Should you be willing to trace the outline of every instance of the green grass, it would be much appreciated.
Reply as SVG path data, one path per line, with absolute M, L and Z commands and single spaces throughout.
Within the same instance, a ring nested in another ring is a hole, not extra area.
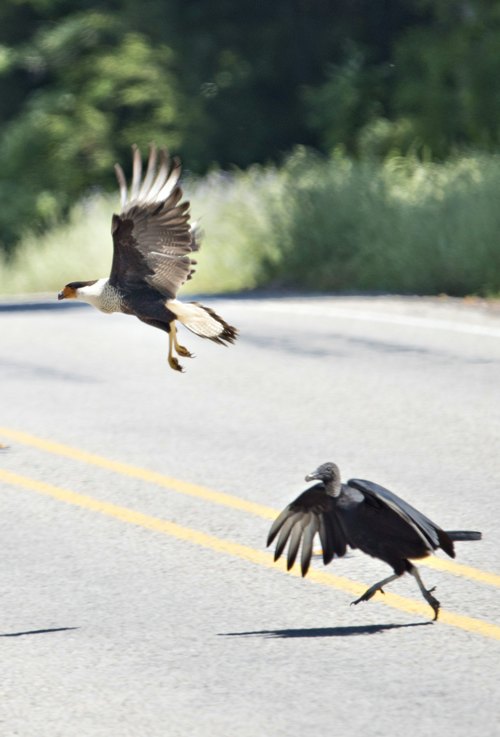
M 202 248 L 196 256 L 198 263 L 196 276 L 183 287 L 183 293 L 211 293 L 237 291 L 258 286 L 260 281 L 260 264 L 266 253 L 267 213 L 262 209 L 277 187 L 277 174 L 273 171 L 254 169 L 243 174 L 214 173 L 199 181 L 184 182 L 185 193 L 192 203 L 192 213 L 202 231 Z M 70 214 L 69 220 L 40 236 L 28 235 L 20 244 L 12 261 L 0 260 L 0 294 L 59 291 L 68 281 L 92 279 L 109 274 L 112 259 L 111 216 L 119 208 L 118 197 L 94 196 L 77 205 Z
M 201 180 L 185 182 L 185 190 L 192 203 L 192 212 L 204 233 L 195 278 L 182 289 L 186 292 L 216 293 L 272 286 L 323 291 L 348 290 L 457 295 L 476 294 L 487 296 L 500 293 L 500 158 L 481 154 L 458 157 L 443 163 L 423 163 L 411 157 L 393 157 L 384 162 L 351 160 L 339 154 L 326 161 L 300 148 L 280 167 L 254 167 L 244 172 L 214 173 Z M 0 294 L 57 290 L 70 280 L 95 278 L 109 273 L 111 258 L 110 218 L 118 199 L 95 196 L 75 206 L 68 221 L 39 237 L 30 234 L 22 241 L 12 262 L 0 262 Z
M 320 290 L 361 290 L 429 294 L 447 293 L 454 295 L 474 294 L 488 295 L 500 292 L 500 158 L 488 156 L 461 157 L 442 164 L 422 163 L 412 158 L 392 158 L 383 163 L 350 161 L 341 155 L 326 162 L 299 151 L 284 167 L 281 212 L 273 220 L 273 239 L 280 256 L 267 269 L 268 278 L 284 285 Z
M 94 197 L 79 204 L 72 210 L 68 222 L 60 225 L 40 236 L 30 234 L 21 242 L 12 261 L 0 261 L 0 293 L 7 294 L 38 292 L 58 292 L 68 281 L 92 279 L 109 273 L 112 251 L 110 228 L 112 206 L 108 199 L 103 197 Z

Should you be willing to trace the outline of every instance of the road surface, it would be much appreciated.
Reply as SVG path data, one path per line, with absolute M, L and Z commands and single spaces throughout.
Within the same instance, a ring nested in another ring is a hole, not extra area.
M 236 346 L 221 348 L 184 331 L 182 341 L 197 354 L 181 376 L 167 368 L 165 335 L 128 316 L 104 316 L 89 308 L 37 303 L 0 306 L 0 444 L 1 529 L 0 734 L 4 737 L 236 737 L 337 734 L 366 737 L 409 734 L 498 735 L 500 728 L 500 315 L 479 305 L 436 300 L 375 298 L 287 298 L 212 300 L 211 305 L 242 332 Z M 441 554 L 419 569 L 427 586 L 436 586 L 443 612 L 437 624 L 409 576 L 388 586 L 386 594 L 354 608 L 348 605 L 370 584 L 390 573 L 386 565 L 355 552 L 325 568 L 318 559 L 306 580 L 273 563 L 264 543 L 273 515 L 307 486 L 304 475 L 326 460 L 336 460 L 345 476 L 371 479 L 390 488 L 446 528 L 483 530 L 483 542 L 458 544 L 455 562 Z

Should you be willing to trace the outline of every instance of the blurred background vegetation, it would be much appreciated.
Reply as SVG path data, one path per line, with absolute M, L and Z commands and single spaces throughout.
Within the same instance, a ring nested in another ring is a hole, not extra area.
M 326 290 L 381 290 L 404 292 L 494 295 L 500 293 L 500 157 L 500 3 L 479 0 L 211 0 L 2 0 L 0 7 L 0 292 L 58 289 L 67 280 L 104 275 L 111 260 L 109 217 L 117 202 L 112 164 L 118 160 L 129 170 L 131 142 L 145 148 L 152 140 L 183 156 L 186 189 L 205 234 L 194 290 L 212 292 L 269 286 Z

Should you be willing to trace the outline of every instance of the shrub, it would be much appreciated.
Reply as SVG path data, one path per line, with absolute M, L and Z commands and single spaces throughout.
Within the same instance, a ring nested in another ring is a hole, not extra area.
M 327 160 L 300 148 L 280 167 L 253 167 L 245 171 L 215 172 L 202 179 L 185 181 L 185 188 L 204 234 L 197 275 L 184 291 L 214 293 L 266 287 L 334 291 L 377 291 L 405 293 L 464 295 L 468 294 L 491 295 L 500 293 L 500 209 L 497 202 L 500 189 L 500 158 L 481 154 L 457 157 L 444 163 L 423 162 L 410 155 L 388 158 L 383 164 L 372 160 L 356 161 L 339 152 Z M 0 292 L 56 290 L 69 280 L 95 278 L 108 273 L 111 257 L 110 216 L 116 201 L 95 195 L 72 210 L 68 224 L 59 225 L 42 237 L 27 236 L 11 261 L 0 263 Z

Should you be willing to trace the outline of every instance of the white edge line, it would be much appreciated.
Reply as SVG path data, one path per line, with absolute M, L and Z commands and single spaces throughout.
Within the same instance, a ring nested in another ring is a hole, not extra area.
M 261 302 L 252 302 L 244 305 L 256 310 L 286 314 L 300 314 L 321 317 L 334 317 L 368 322 L 416 327 L 489 337 L 500 338 L 500 328 L 494 328 L 476 324 L 469 324 L 457 321 L 401 315 L 393 315 L 389 313 L 351 310 L 328 305 L 308 304 Z

